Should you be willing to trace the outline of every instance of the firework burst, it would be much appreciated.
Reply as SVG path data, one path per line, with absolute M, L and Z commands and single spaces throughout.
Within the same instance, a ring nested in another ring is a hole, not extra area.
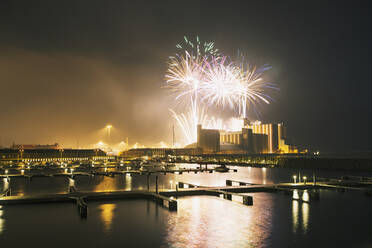
M 202 100 L 206 101 L 210 106 L 215 105 L 223 107 L 228 106 L 232 109 L 234 109 L 239 96 L 236 93 L 236 89 L 240 82 L 240 76 L 241 74 L 238 68 L 234 66 L 230 61 L 230 63 L 226 61 L 226 57 L 221 57 L 219 58 L 213 58 L 210 63 L 206 62 L 203 70 L 204 74 L 204 78 L 201 89 L 203 97 Z
M 235 124 L 230 124 L 235 127 L 231 128 L 223 124 L 220 118 L 210 117 L 206 114 L 209 107 L 214 106 L 223 108 L 228 107 L 238 112 L 240 117 L 247 118 L 247 109 L 252 106 L 254 110 L 258 104 L 263 103 L 268 104 L 273 100 L 266 92 L 271 89 L 277 89 L 274 84 L 268 83 L 263 80 L 263 74 L 271 67 L 265 66 L 258 68 L 242 62 L 238 64 L 231 61 L 225 56 L 222 56 L 214 46 L 214 42 L 201 42 L 197 36 L 195 42 L 184 37 L 184 41 L 176 46 L 181 52 L 169 57 L 165 88 L 167 88 L 175 98 L 177 102 L 181 104 L 187 109 L 180 114 L 171 109 L 170 110 L 173 116 L 177 122 L 188 144 L 195 142 L 197 133 L 197 124 L 201 124 L 205 127 L 215 129 L 236 130 Z
M 196 98 L 199 89 L 202 76 L 202 72 L 200 63 L 198 59 L 194 58 L 186 51 L 184 56 L 177 55 L 169 58 L 168 68 L 166 76 L 165 75 L 167 84 L 165 87 L 169 89 L 171 93 L 175 95 L 175 99 L 178 100 L 182 99 L 184 97 L 188 96 L 192 98 Z
M 273 83 L 265 82 L 262 76 L 263 76 L 264 72 L 272 68 L 268 65 L 258 68 L 249 64 L 244 67 L 242 64 L 239 68 L 241 74 L 240 79 L 236 88 L 236 95 L 239 96 L 238 103 L 238 107 L 239 113 L 241 117 L 246 118 L 247 116 L 247 110 L 251 105 L 254 109 L 257 104 L 263 103 L 268 104 L 273 100 L 268 94 L 267 92 L 271 90 L 279 90 Z
M 197 124 L 202 124 L 200 125 L 204 126 L 208 125 L 208 121 L 209 119 L 206 113 L 206 109 L 204 107 L 198 106 L 196 110 L 191 107 L 188 111 L 184 113 L 178 114 L 172 109 L 169 109 L 172 114 L 173 118 L 177 121 L 177 123 L 181 130 L 186 142 L 186 144 L 191 144 L 195 142 L 197 138 Z
M 215 48 L 215 46 L 214 42 L 201 42 L 201 41 L 197 35 L 195 40 L 188 39 L 185 35 L 184 40 L 180 43 L 176 45 L 176 48 L 182 51 L 186 51 L 190 52 L 193 57 L 196 58 L 201 58 L 211 56 L 218 57 L 219 55 L 219 50 Z

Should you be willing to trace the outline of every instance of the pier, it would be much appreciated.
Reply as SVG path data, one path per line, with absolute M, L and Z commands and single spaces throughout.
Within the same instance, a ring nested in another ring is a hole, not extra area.
M 294 200 L 309 203 L 320 200 L 320 189 L 335 190 L 342 192 L 348 190 L 358 191 L 363 193 L 367 196 L 372 196 L 372 178 L 356 177 L 326 178 L 313 178 L 313 182 L 264 184 L 256 184 L 239 180 L 227 179 L 224 186 L 204 186 L 182 181 L 176 182 L 176 188 L 159 190 L 158 187 L 158 180 L 159 174 L 166 173 L 175 173 L 180 174 L 185 173 L 214 172 L 214 169 L 200 168 L 195 169 L 182 169 L 159 171 L 126 170 L 114 171 L 95 171 L 97 170 L 71 172 L 39 173 L 13 174 L 0 175 L 4 181 L 4 189 L 0 194 L 0 205 L 53 203 L 66 202 L 75 203 L 81 218 L 87 218 L 88 214 L 88 203 L 92 201 L 138 199 L 152 200 L 157 204 L 171 211 L 177 211 L 178 207 L 177 197 L 208 195 L 222 198 L 226 200 L 238 202 L 249 207 L 253 205 L 253 196 L 248 194 L 264 192 L 269 193 L 283 193 L 289 196 Z M 147 190 L 129 191 L 119 190 L 115 191 L 93 192 L 89 192 L 79 191 L 75 186 L 75 180 L 76 176 L 88 176 L 93 177 L 96 175 L 114 177 L 117 175 L 126 175 L 130 176 L 132 174 L 147 175 Z M 69 181 L 68 189 L 66 193 L 23 196 L 11 196 L 11 178 L 19 178 L 22 177 L 30 179 L 40 177 L 66 177 Z M 152 174 L 156 177 L 156 189 L 153 193 L 150 189 L 149 179 Z
M 116 175 L 136 174 L 141 175 L 150 173 L 151 174 L 155 174 L 157 173 L 166 175 L 167 174 L 174 174 L 193 173 L 197 174 L 205 172 L 210 173 L 216 172 L 214 168 L 209 169 L 185 169 L 151 170 L 129 170 L 107 171 L 99 171 L 95 169 L 85 170 L 87 171 L 65 172 L 55 172 L 47 173 L 43 172 L 37 173 L 34 172 L 30 173 L 4 174 L 0 174 L 0 178 L 26 178 L 31 179 L 37 177 L 55 177 L 64 176 L 68 177 L 83 176 L 91 176 L 100 175 L 109 177 L 113 177 Z M 230 171 L 237 172 L 236 168 L 235 170 Z M 103 168 L 109 168 L 108 166 Z M 65 171 L 65 168 L 61 169 Z

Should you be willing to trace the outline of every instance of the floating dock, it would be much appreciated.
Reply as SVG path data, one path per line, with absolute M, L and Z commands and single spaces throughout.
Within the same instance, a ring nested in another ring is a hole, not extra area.
M 226 180 L 226 186 L 203 186 L 185 182 L 177 182 L 175 190 L 158 190 L 157 180 L 159 173 L 176 173 L 190 172 L 213 171 L 213 169 L 206 170 L 194 169 L 187 169 L 183 170 L 178 170 L 155 172 L 145 172 L 136 170 L 109 172 L 84 172 L 44 174 L 46 173 L 19 175 L 0 175 L 6 182 L 10 183 L 12 177 L 22 177 L 29 178 L 43 176 L 51 177 L 64 176 L 71 179 L 76 176 L 90 176 L 99 175 L 108 176 L 123 175 L 131 173 L 135 173 L 147 175 L 148 179 L 151 174 L 156 174 L 156 192 L 151 192 L 148 181 L 148 191 L 116 191 L 90 192 L 78 191 L 74 186 L 70 186 L 67 193 L 23 196 L 11 196 L 11 188 L 9 184 L 0 195 L 0 205 L 53 203 L 64 202 L 72 202 L 76 203 L 79 213 L 82 218 L 87 218 L 88 212 L 88 203 L 91 201 L 112 200 L 143 199 L 149 199 L 166 208 L 171 211 L 177 211 L 178 207 L 177 197 L 203 195 L 207 195 L 219 197 L 228 200 L 239 199 L 240 203 L 249 206 L 253 206 L 253 197 L 245 194 L 249 193 L 268 192 L 283 192 L 287 195 L 292 195 L 293 200 L 306 202 L 319 201 L 320 197 L 319 190 L 324 189 L 337 190 L 343 192 L 347 190 L 355 190 L 363 192 L 368 196 L 372 196 L 372 190 L 369 184 L 361 180 L 355 180 L 331 179 L 318 182 L 296 183 L 260 184 L 255 184 L 248 182 L 233 180 Z M 369 177 L 367 182 L 371 181 Z

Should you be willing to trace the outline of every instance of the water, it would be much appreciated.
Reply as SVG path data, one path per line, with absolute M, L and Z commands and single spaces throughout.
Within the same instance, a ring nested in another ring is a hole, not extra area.
M 179 198 L 178 212 L 170 212 L 151 201 L 139 200 L 88 202 L 88 219 L 80 219 L 75 205 L 71 203 L 57 204 L 40 204 L 0 206 L 0 243 L 2 247 L 167 247 L 348 247 L 372 247 L 372 237 L 370 228 L 372 221 L 372 199 L 357 192 L 340 193 L 335 191 L 321 190 L 319 202 L 305 203 L 294 201 L 287 195 L 276 193 L 253 193 L 254 205 L 248 206 L 211 196 L 196 196 Z M 168 174 L 159 176 L 159 184 L 161 188 L 175 187 L 176 180 L 207 186 L 225 185 L 225 179 L 232 179 L 255 183 L 273 183 L 292 180 L 292 175 L 299 172 L 294 170 L 238 167 L 239 173 L 185 173 L 181 175 Z M 131 176 L 118 176 L 114 178 L 97 176 L 92 179 L 87 177 L 77 177 L 75 185 L 79 190 L 96 191 L 127 189 L 146 189 L 146 176 L 133 175 Z M 12 194 L 27 195 L 38 193 L 66 192 L 69 182 L 66 178 L 35 178 L 30 182 L 26 179 L 11 179 Z M 317 172 L 318 176 L 337 176 L 351 173 L 325 171 Z M 313 171 L 301 171 L 302 175 L 312 176 Z M 151 179 L 152 187 L 154 183 L 154 175 Z

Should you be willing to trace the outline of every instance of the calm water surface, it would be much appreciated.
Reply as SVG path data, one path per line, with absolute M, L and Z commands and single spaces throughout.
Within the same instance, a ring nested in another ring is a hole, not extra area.
M 289 196 L 278 193 L 253 193 L 254 205 L 248 206 L 211 196 L 196 196 L 179 198 L 178 212 L 170 212 L 148 200 L 139 200 L 88 202 L 88 219 L 80 219 L 75 205 L 71 203 L 57 204 L 43 204 L 0 206 L 0 243 L 2 247 L 212 247 L 372 247 L 372 199 L 357 192 L 341 193 L 322 189 L 319 202 L 303 203 L 291 200 Z M 159 175 L 159 184 L 161 188 L 174 188 L 177 180 L 206 186 L 225 185 L 225 179 L 233 179 L 256 183 L 273 183 L 290 180 L 297 171 L 282 169 L 269 169 L 238 167 L 238 173 L 208 173 L 173 175 Z M 108 177 L 98 176 L 93 178 L 77 177 L 75 185 L 78 189 L 84 191 L 125 190 L 146 189 L 146 176 L 132 175 L 131 177 L 125 176 Z M 37 193 L 57 193 L 66 192 L 69 184 L 68 179 L 58 178 L 35 178 L 30 182 L 26 179 L 11 179 L 12 194 L 29 195 Z M 336 176 L 350 174 L 345 172 L 317 171 L 318 176 Z M 312 176 L 313 171 L 302 171 L 302 175 Z M 154 185 L 154 175 L 150 181 Z

